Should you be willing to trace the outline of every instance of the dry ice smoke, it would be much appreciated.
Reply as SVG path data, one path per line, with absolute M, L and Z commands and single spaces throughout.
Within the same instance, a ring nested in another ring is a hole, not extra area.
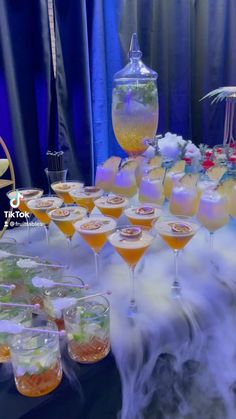
M 132 321 L 126 315 L 129 300 L 130 284 L 126 265 L 108 244 L 102 251 L 100 283 L 97 288 L 102 290 L 111 289 L 113 294 L 109 297 L 111 304 L 111 339 L 112 349 L 122 381 L 122 408 L 118 415 L 118 419 L 236 419 L 236 320 L 235 316 L 236 300 L 236 263 L 235 250 L 236 224 L 230 229 L 226 227 L 215 234 L 213 255 L 208 251 L 209 245 L 207 235 L 203 229 L 192 240 L 180 255 L 179 260 L 181 284 L 183 289 L 181 301 L 171 299 L 170 290 L 173 274 L 173 253 L 163 243 L 160 238 L 156 238 L 153 245 L 137 268 L 136 284 L 138 308 L 136 319 Z M 50 238 L 55 246 L 47 249 L 47 256 L 62 263 L 71 263 L 71 273 L 79 275 L 88 283 L 94 276 L 93 254 L 77 236 L 73 243 L 78 245 L 69 255 L 65 251 L 65 245 L 59 232 L 54 230 Z M 64 366 L 67 376 L 71 378 L 71 382 L 79 386 L 73 365 L 69 367 L 65 359 Z M 31 252 L 40 256 L 45 256 L 45 246 L 35 243 L 31 245 Z M 210 257 L 214 257 L 214 263 L 210 263 Z
M 215 234 L 215 250 L 212 255 L 207 250 L 209 246 L 205 232 L 201 231 L 184 250 L 179 259 L 181 283 L 183 288 L 181 301 L 171 299 L 170 287 L 173 276 L 173 254 L 158 239 L 150 250 L 143 267 L 137 274 L 137 295 L 139 310 L 135 320 L 125 317 L 124 301 L 128 302 L 127 298 L 129 291 L 127 270 L 120 265 L 118 257 L 112 256 L 113 265 L 102 280 L 113 290 L 112 299 L 113 308 L 111 329 L 112 337 L 112 348 L 122 381 L 122 409 L 119 415 L 119 419 L 236 419 L 236 335 L 235 331 L 236 275 L 235 245 L 234 232 L 230 232 L 225 229 Z M 220 255 L 216 249 L 220 246 L 224 249 Z M 213 264 L 209 261 L 213 257 Z

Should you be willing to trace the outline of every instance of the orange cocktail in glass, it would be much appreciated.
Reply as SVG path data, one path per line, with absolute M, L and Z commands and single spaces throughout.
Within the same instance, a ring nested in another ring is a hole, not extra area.
M 93 216 L 86 220 L 82 220 L 75 223 L 75 229 L 89 246 L 93 250 L 95 258 L 95 272 L 96 280 L 98 280 L 98 257 L 101 250 L 105 244 L 107 240 L 109 234 L 113 231 L 116 226 L 116 222 L 112 217 L 107 217 L 100 215 L 102 216 Z
M 134 272 L 136 265 L 140 259 L 151 244 L 153 240 L 153 237 L 150 232 L 143 227 L 137 226 L 124 226 L 119 228 L 113 233 L 109 237 L 109 241 L 114 248 L 127 264 L 129 268 L 131 283 L 132 291 L 131 289 L 130 308 L 130 315 L 134 314 L 137 310 L 135 295 Z
M 34 331 L 25 331 L 20 334 L 15 335 L 10 341 L 10 347 L 11 359 L 13 367 L 15 382 L 17 389 L 22 395 L 30 397 L 37 397 L 48 394 L 56 388 L 60 384 L 62 377 L 62 369 L 61 365 L 58 334 L 49 333 L 43 333 L 37 330 L 37 326 Z M 40 327 L 53 330 L 51 331 L 57 330 L 55 324 L 48 322 L 46 327 Z
M 160 207 L 159 207 L 154 204 L 150 203 L 146 203 L 140 206 L 135 206 L 127 208 L 124 212 L 130 223 L 134 225 L 139 225 L 144 226 L 148 228 L 151 228 L 154 221 L 156 221 L 160 216 L 162 211 L 161 211 Z
M 88 186 L 81 189 L 74 189 L 69 192 L 74 202 L 78 205 L 86 208 L 87 209 L 87 213 L 90 214 L 94 207 L 95 206 L 94 201 L 103 195 L 103 190 L 99 188 L 91 186 Z
M 113 217 L 118 219 L 121 215 L 123 213 L 124 209 L 128 204 L 128 199 L 122 196 L 118 195 L 110 195 L 107 197 L 103 196 L 94 201 L 95 205 L 100 211 L 103 215 Z
M 196 221 L 191 219 L 191 217 L 179 216 L 169 216 L 165 217 L 162 217 L 153 225 L 161 237 L 166 243 L 174 252 L 175 258 L 175 278 L 172 287 L 173 294 L 175 297 L 179 297 L 181 288 L 179 282 L 178 271 L 177 258 L 180 250 L 184 248 L 187 244 L 193 237 L 199 229 L 199 225 Z
M 80 189 L 85 185 L 81 182 L 77 181 L 73 181 L 59 182 L 59 181 L 51 184 L 51 187 L 55 194 L 63 200 L 65 204 L 73 204 L 74 200 L 73 199 L 70 195 L 69 192 L 73 189 Z
M 52 210 L 48 214 L 51 220 L 55 221 L 54 222 L 61 231 L 66 237 L 70 246 L 71 242 L 73 236 L 75 232 L 74 223 L 79 220 L 85 217 L 86 217 L 86 209 L 82 207 L 80 207 L 76 205 L 69 205 L 71 206 L 66 206 L 62 208 Z
M 110 312 L 110 308 L 108 300 L 104 297 L 100 296 L 91 296 L 91 298 L 81 299 L 73 306 L 65 310 L 64 311 L 64 318 L 68 341 L 68 351 L 71 358 L 76 361 L 82 363 L 94 363 L 106 357 L 110 350 L 110 341 L 109 326 L 110 320 L 109 316 Z
M 49 211 L 60 207 L 63 205 L 63 200 L 55 196 L 54 196 L 45 195 L 40 198 L 36 199 L 33 199 L 28 202 L 28 206 L 30 210 L 43 225 L 44 223 L 47 242 L 48 242 L 48 230 L 51 220 L 48 214 Z

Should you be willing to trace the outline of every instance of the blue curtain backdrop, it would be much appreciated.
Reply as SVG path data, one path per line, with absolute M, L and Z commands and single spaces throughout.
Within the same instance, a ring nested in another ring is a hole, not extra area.
M 209 91 L 220 86 L 236 84 L 236 58 L 234 48 L 236 36 L 236 0 L 53 0 L 54 9 L 57 67 L 55 80 L 53 75 L 47 0 L 0 0 L 0 134 L 5 140 L 13 156 L 18 186 L 38 185 L 47 187 L 43 171 L 46 165 L 45 156 L 47 148 L 58 148 L 64 150 L 70 178 L 84 179 L 87 184 L 92 181 L 94 167 L 112 154 L 124 155 L 114 137 L 111 120 L 112 76 L 126 63 L 131 34 L 137 32 L 145 63 L 159 73 L 160 120 L 158 132 L 163 133 L 168 130 L 182 135 L 197 142 L 206 142 L 211 145 L 222 142 L 224 117 L 224 104 L 210 106 L 209 101 L 199 102 L 200 98 Z

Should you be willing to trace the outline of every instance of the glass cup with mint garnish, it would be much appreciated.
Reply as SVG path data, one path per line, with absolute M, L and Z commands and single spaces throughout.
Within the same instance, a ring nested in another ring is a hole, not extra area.
M 94 363 L 99 361 L 106 357 L 110 350 L 110 306 L 108 300 L 102 296 L 91 296 L 91 298 L 81 299 L 74 305 L 64 310 L 64 319 L 68 342 L 68 351 L 71 358 L 80 363 Z

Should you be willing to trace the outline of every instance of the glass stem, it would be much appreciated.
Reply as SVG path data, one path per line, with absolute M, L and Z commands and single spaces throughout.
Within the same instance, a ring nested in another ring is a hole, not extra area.
M 180 296 L 180 291 L 181 289 L 179 281 L 178 268 L 178 260 L 179 250 L 175 249 L 177 250 L 174 250 L 174 272 L 175 270 L 174 276 L 174 280 L 172 286 L 172 290 L 174 298 L 176 298 Z
M 29 222 L 28 217 L 26 217 L 27 231 L 28 240 L 28 244 L 32 243 L 31 242 L 30 239 L 30 226 Z
M 49 243 L 49 224 L 45 224 L 44 226 L 45 228 L 45 232 L 47 246 Z
M 66 238 L 68 247 L 70 250 L 72 246 L 72 237 L 67 236 Z
M 98 253 L 94 251 L 95 268 L 95 277 L 97 283 L 99 280 L 99 253 Z
M 131 286 L 131 290 L 130 307 L 131 309 L 135 310 L 136 306 L 135 289 L 135 277 L 134 275 L 135 265 L 130 265 L 129 268 L 130 280 Z
M 209 236 L 210 242 L 210 250 L 213 251 L 213 234 L 215 233 L 211 232 L 210 232 Z

